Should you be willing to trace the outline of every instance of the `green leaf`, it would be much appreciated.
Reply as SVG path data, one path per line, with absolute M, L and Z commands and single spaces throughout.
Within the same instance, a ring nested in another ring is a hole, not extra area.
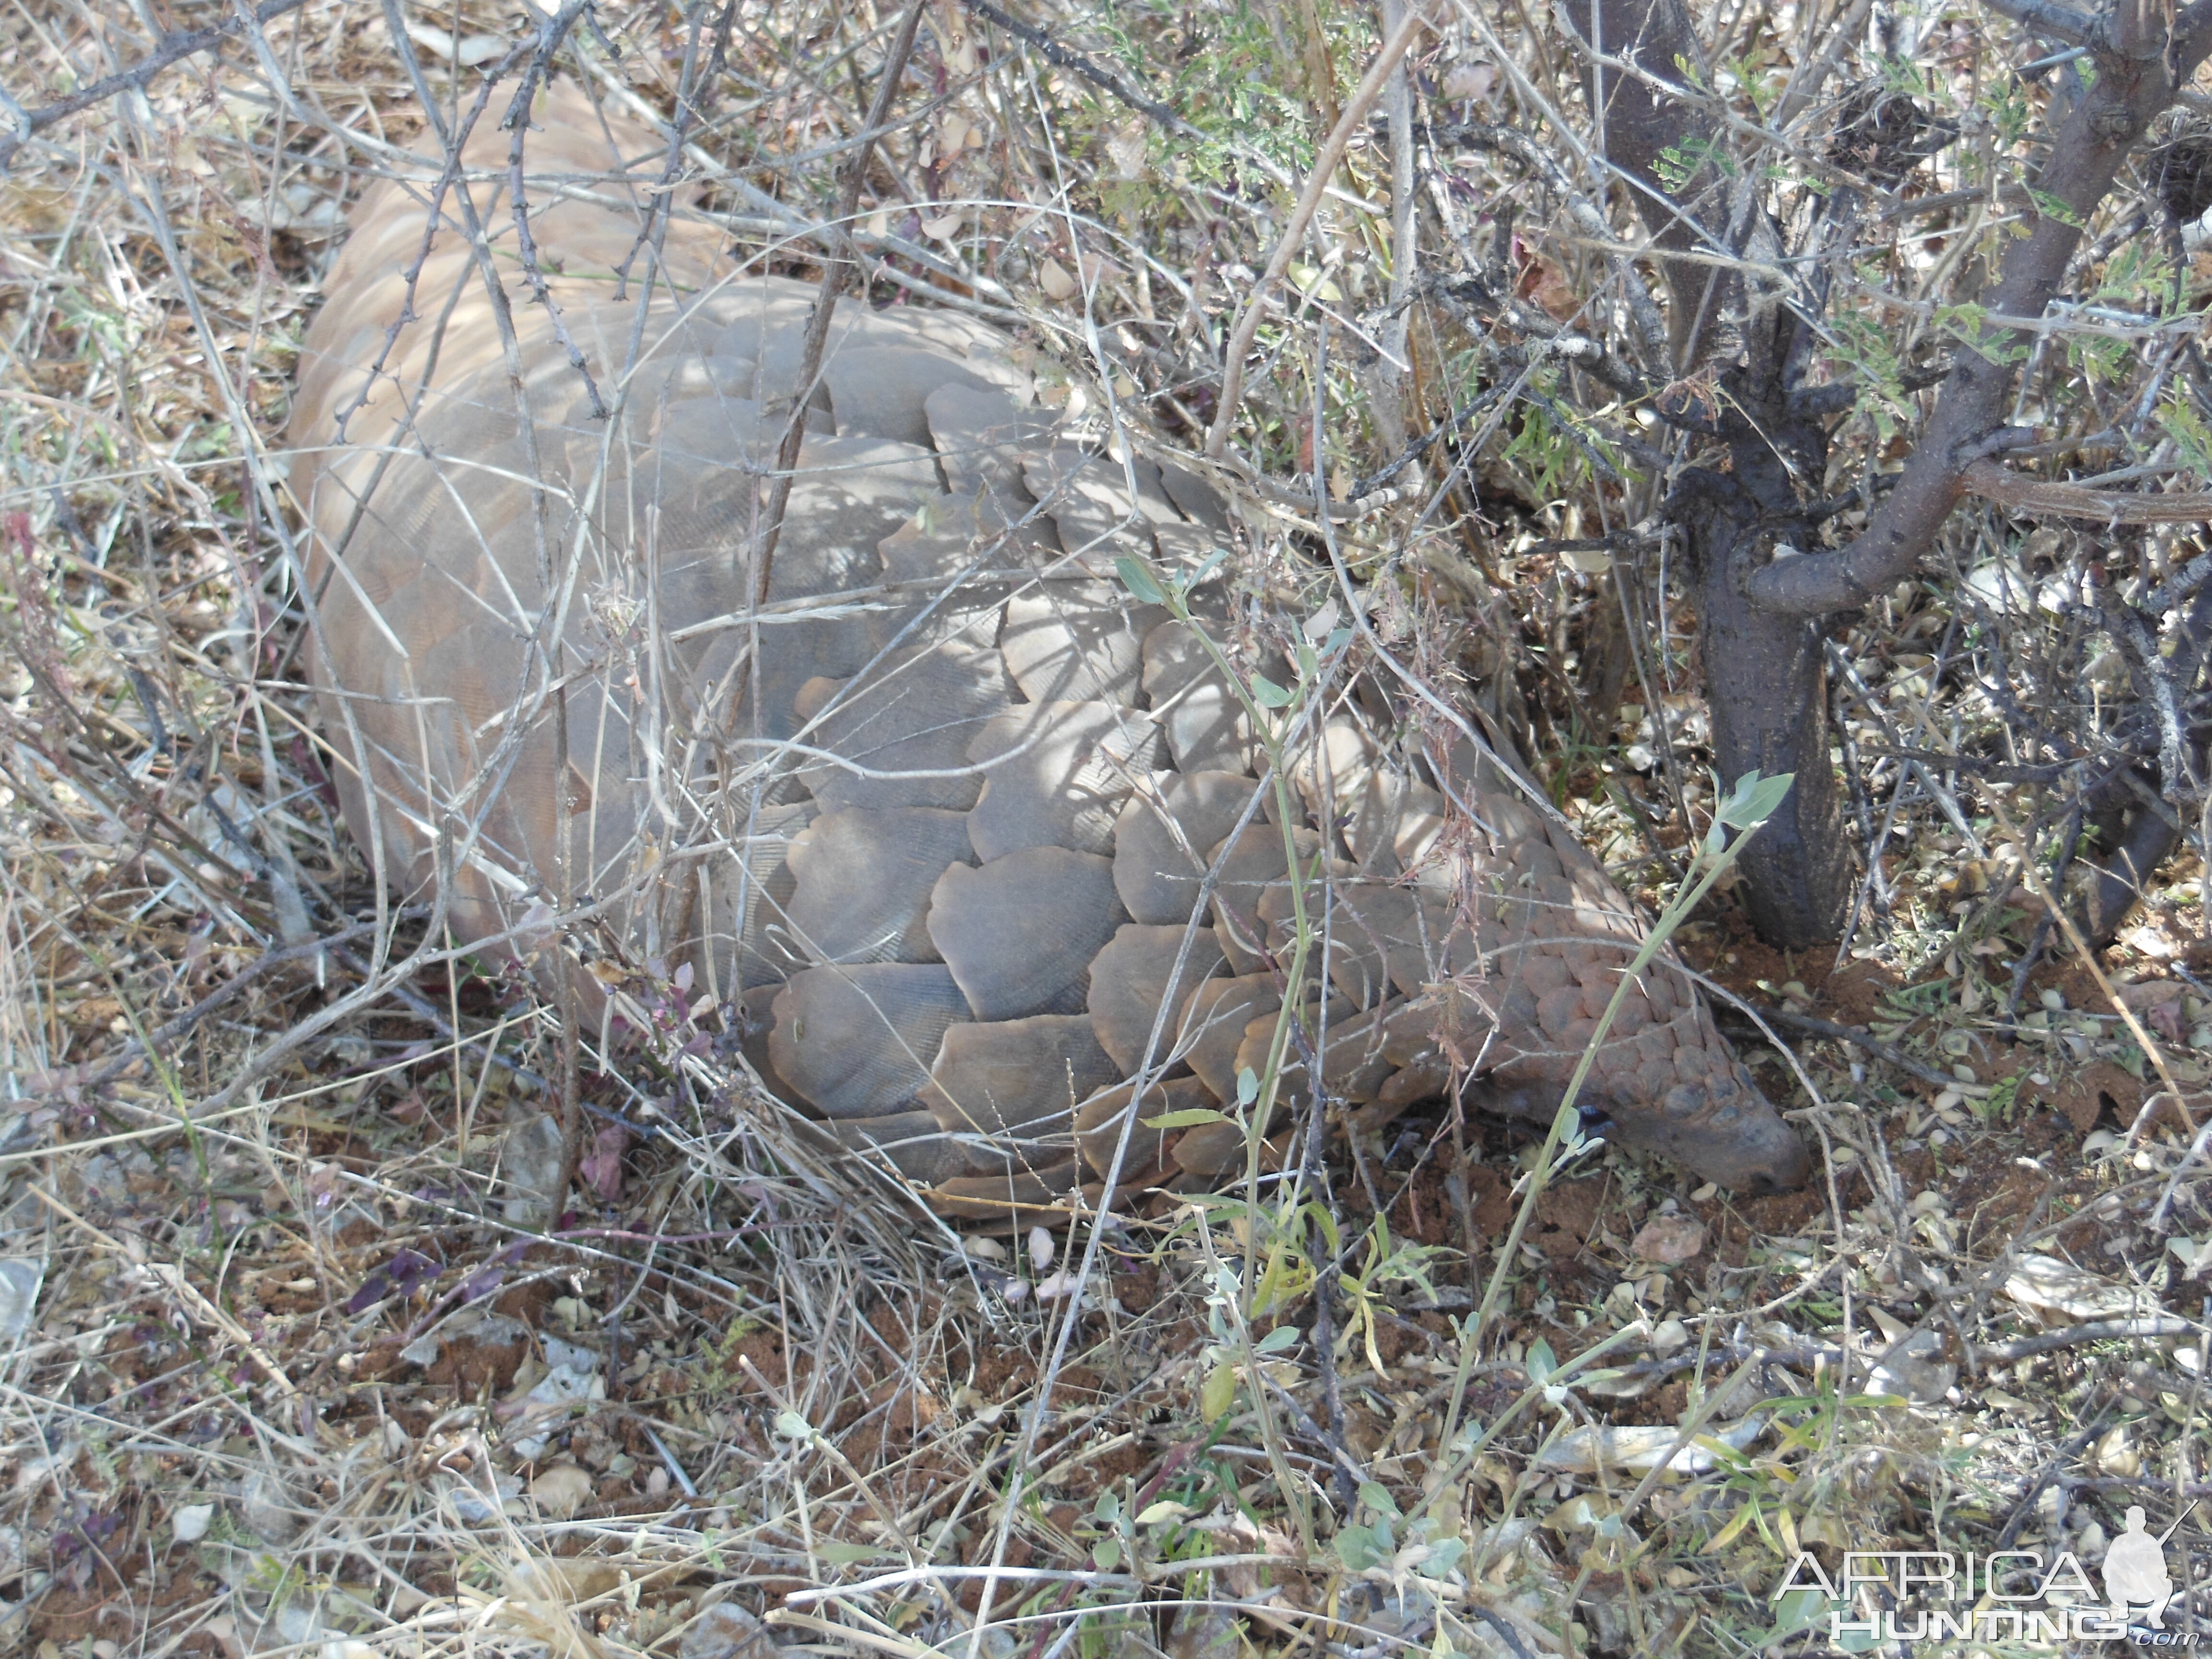
M 2030 187 L 2029 192 L 2040 215 L 2075 228 L 2081 228 L 2084 221 L 2063 199 L 2053 194 Z
M 1297 1327 L 1285 1325 L 1270 1331 L 1255 1345 L 1255 1352 L 1261 1354 L 1273 1354 L 1283 1352 L 1295 1346 L 1303 1338 L 1303 1334 Z
M 1282 708 L 1291 702 L 1293 693 L 1277 684 L 1265 676 L 1255 673 L 1251 678 L 1249 689 L 1252 698 L 1261 706 L 1269 708 Z
M 1304 1206 L 1302 1212 L 1305 1218 L 1322 1231 L 1330 1255 L 1334 1256 L 1341 1253 L 1342 1244 L 1340 1231 L 1335 1217 L 1330 1213 L 1328 1206 L 1320 1202 L 1311 1202 Z
M 1247 1066 L 1239 1069 L 1237 1078 L 1237 1104 L 1241 1107 L 1249 1107 L 1256 1101 L 1259 1091 L 1259 1080 L 1252 1067 Z
M 1149 1526 L 1181 1521 L 1188 1518 L 1194 1512 L 1188 1505 L 1171 1500 L 1162 1499 L 1152 1504 L 1136 1517 L 1137 1524 Z
M 1978 304 L 1938 305 L 1934 316 L 1935 325 L 1994 363 L 2008 364 L 2024 360 L 2031 349 L 2025 337 L 2007 328 L 1994 328 L 1989 324 L 1987 308 Z M 2022 237 L 2030 234 L 2025 225 L 2014 226 Z
M 1144 1127 L 1157 1130 L 1176 1130 L 1232 1121 L 1223 1113 L 1214 1109 L 1186 1109 L 1164 1113 L 1157 1117 L 1140 1119 Z
M 1524 1356 L 1524 1365 L 1532 1380 L 1541 1383 L 1559 1368 L 1555 1354 L 1545 1340 L 1539 1338 L 1528 1346 Z
M 1100 1571 L 1109 1572 L 1116 1571 L 1122 1561 L 1122 1547 L 1119 1539 L 1109 1537 L 1099 1540 L 1092 1548 L 1093 1561 Z
M 1349 1572 L 1358 1573 L 1380 1565 L 1388 1559 L 1391 1552 L 1387 1530 L 1362 1526 L 1346 1526 L 1339 1530 L 1332 1544 L 1341 1565 Z
M 1200 1402 L 1201 1417 L 1208 1425 L 1216 1422 L 1228 1412 L 1234 1401 L 1237 1379 L 1234 1368 L 1226 1363 L 1218 1365 L 1209 1373 L 1201 1387 Z
M 1834 1645 L 1840 1650 L 1848 1653 L 1856 1653 L 1867 1651 L 1876 1646 L 1880 1640 L 1879 1635 L 1862 1630 L 1841 1632 Z
M 1732 794 L 1719 808 L 1719 821 L 1738 830 L 1748 830 L 1763 823 L 1779 807 L 1794 783 L 1794 774 L 1783 774 L 1764 778 L 1755 769 L 1739 780 Z
M 882 1548 L 833 1539 L 823 1539 L 817 1541 L 815 1553 L 822 1560 L 838 1565 L 848 1565 L 884 1559 L 888 1553 Z
M 1133 556 L 1123 555 L 1115 559 L 1116 569 L 1125 586 L 1141 602 L 1155 605 L 1165 605 L 1167 597 L 1157 577 L 1146 562 Z
M 1401 1518 L 1401 1512 L 1388 1490 L 1377 1483 L 1368 1480 L 1358 1486 L 1358 1500 L 1380 1514 L 1394 1520 Z
M 2212 477 L 2212 427 L 2196 409 L 2192 400 L 2177 386 L 2160 409 L 2160 423 L 2199 475 Z
M 777 1435 L 793 1440 L 811 1440 L 814 1436 L 813 1427 L 805 1417 L 794 1412 L 787 1410 L 779 1413 L 775 1421 L 775 1431 Z
M 1229 556 L 1229 550 L 1224 547 L 1216 547 L 1184 580 L 1186 590 L 1194 588 L 1206 580 Z
M 1785 1591 L 1775 1602 L 1777 1624 L 1767 1639 L 1770 1644 L 1825 1624 L 1831 1611 L 1836 1608 L 1817 1589 L 1803 1588 Z

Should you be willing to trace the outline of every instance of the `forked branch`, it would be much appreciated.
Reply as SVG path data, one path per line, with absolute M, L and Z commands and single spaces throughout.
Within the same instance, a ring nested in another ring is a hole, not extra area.
M 1844 549 L 1771 564 L 1749 579 L 1749 593 L 1762 610 L 1811 617 L 1860 605 L 1916 568 L 1963 495 L 1983 492 L 1967 477 L 1982 458 L 1970 452 L 1979 440 L 2002 423 L 2031 336 L 1984 323 L 1972 340 L 1964 340 L 1926 432 L 1892 493 L 1857 538 Z M 2035 194 L 2042 210 L 2030 234 L 2008 247 L 1988 313 L 2039 319 L 2059 289 L 2087 224 L 2103 201 L 2128 153 L 2212 48 L 2212 0 L 2198 0 L 2178 15 L 2162 52 L 2155 35 L 2124 52 L 2120 43 L 2142 32 L 2139 0 L 2122 0 L 2111 48 L 2100 53 L 2096 79 L 2056 137 Z

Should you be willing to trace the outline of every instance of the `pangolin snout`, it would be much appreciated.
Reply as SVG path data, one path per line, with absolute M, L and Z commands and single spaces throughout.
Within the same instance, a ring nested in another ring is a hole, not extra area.
M 1695 1174 L 1740 1195 L 1754 1196 L 1797 1188 L 1808 1180 L 1812 1163 L 1802 1139 L 1739 1067 L 1705 1085 L 1677 1085 L 1659 1102 L 1642 1106 L 1616 1106 L 1611 1136 L 1619 1144 L 1643 1148 L 1683 1165 Z

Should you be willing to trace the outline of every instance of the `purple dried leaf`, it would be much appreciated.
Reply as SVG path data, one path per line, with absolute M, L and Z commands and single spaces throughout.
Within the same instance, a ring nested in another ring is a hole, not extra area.
M 623 1181 L 622 1158 L 629 1140 L 629 1131 L 618 1123 L 602 1126 L 594 1136 L 592 1151 L 579 1162 L 579 1172 L 592 1192 L 604 1202 L 613 1202 L 619 1195 Z

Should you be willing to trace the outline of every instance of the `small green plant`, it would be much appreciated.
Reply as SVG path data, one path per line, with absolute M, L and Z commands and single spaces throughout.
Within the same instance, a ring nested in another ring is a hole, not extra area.
M 1429 1577 L 1440 1577 L 1454 1570 L 1466 1553 L 1466 1544 L 1457 1534 L 1457 1519 L 1442 1520 L 1425 1513 L 1407 1522 L 1387 1490 L 1371 1480 L 1359 1486 L 1360 1511 L 1370 1518 L 1340 1528 L 1332 1543 L 1339 1561 L 1348 1572 L 1359 1573 L 1386 1565 L 1395 1572 L 1414 1571 Z
M 1377 1349 L 1378 1314 L 1390 1306 L 1382 1293 L 1384 1287 L 1395 1284 L 1411 1285 L 1432 1302 L 1437 1295 L 1430 1277 L 1431 1267 L 1441 1258 L 1458 1253 L 1445 1248 L 1393 1240 L 1386 1215 L 1376 1215 L 1370 1227 L 1365 1258 L 1358 1272 L 1344 1273 L 1338 1283 L 1344 1297 L 1344 1326 L 1336 1340 L 1339 1354 L 1348 1352 L 1356 1338 L 1364 1344 L 1369 1364 L 1378 1375 L 1388 1371 Z M 1334 1228 L 1326 1230 L 1334 1250 Z M 1318 1214 L 1320 1206 L 1310 1206 Z
M 1724 67 L 1750 105 L 1753 120 L 1764 124 L 1784 80 L 1781 64 L 1768 54 L 1746 54 L 1729 60 Z
M 1534 378 L 1516 412 L 1516 424 L 1504 446 L 1503 458 L 1528 475 L 1537 498 L 1548 501 L 1566 498 L 1587 487 L 1593 470 L 1619 477 L 1625 462 L 1620 450 L 1571 409 L 1553 400 L 1545 377 Z
M 1740 175 L 1736 161 L 1720 141 L 1697 135 L 1662 150 L 1654 163 L 1654 170 L 1670 193 L 1678 193 L 1709 163 L 1724 178 L 1733 179 Z
M 1936 329 L 1948 333 L 1992 363 L 2008 365 L 2025 362 L 2032 350 L 2027 337 L 2013 330 L 1990 325 L 1986 307 L 1978 304 L 1938 305 L 1933 319 Z
M 1996 134 L 1996 148 L 2000 153 L 2012 150 L 2025 138 L 2035 118 L 2035 110 L 2027 95 L 2025 85 L 2018 76 L 1995 76 L 1981 94 L 1978 107 L 1990 118 Z
M 2160 255 L 2158 251 L 2138 240 L 2124 245 L 2104 265 L 2090 301 L 2137 306 L 2148 303 L 2166 315 L 2179 311 L 2182 294 L 2179 276 Z
M 1998 1080 L 1990 1085 L 1986 1094 L 1979 1097 L 1969 1097 L 1966 1103 L 1968 1109 L 1984 1124 L 2010 1122 L 2014 1115 L 2021 1079 L 2018 1073 Z
M 1237 171 L 1239 156 L 1258 154 L 1289 176 L 1300 176 L 1310 167 L 1318 140 L 1313 106 L 1300 93 L 1301 67 L 1284 56 L 1288 45 L 1263 9 L 1246 3 L 1191 10 L 1152 1 L 1140 7 L 1103 7 L 1088 21 L 1108 39 L 1127 71 L 1150 83 L 1165 61 L 1175 64 L 1163 99 L 1190 125 L 1179 133 L 1152 127 L 1144 138 L 1153 172 L 1204 183 L 1219 183 Z M 1324 34 L 1324 50 L 1341 76 L 1373 44 L 1371 27 L 1355 16 Z M 1171 55 L 1140 46 L 1128 15 L 1152 12 L 1152 27 L 1181 27 L 1184 49 Z M 1116 190 L 1112 205 L 1125 211 L 1140 203 L 1125 186 Z
M 1882 59 L 1880 71 L 1885 92 L 1892 95 L 1917 99 L 1929 99 L 1938 95 L 1937 88 L 1932 86 L 1923 67 L 1913 58 L 1899 54 L 1889 54 Z
M 2200 476 L 2212 479 L 2212 424 L 2209 424 L 2187 391 L 2179 384 L 2171 387 L 2157 414 L 2160 427 L 2173 441 L 2191 466 Z
M 2097 336 L 2076 335 L 2069 340 L 2069 363 L 2094 381 L 2110 385 L 2124 379 L 2134 356 L 2129 341 Z
M 1904 386 L 1893 337 L 1875 317 L 1863 312 L 1840 313 L 1831 319 L 1829 359 L 1838 369 L 1844 370 L 1859 389 L 1855 412 L 1867 416 L 1885 444 L 1915 415 Z

